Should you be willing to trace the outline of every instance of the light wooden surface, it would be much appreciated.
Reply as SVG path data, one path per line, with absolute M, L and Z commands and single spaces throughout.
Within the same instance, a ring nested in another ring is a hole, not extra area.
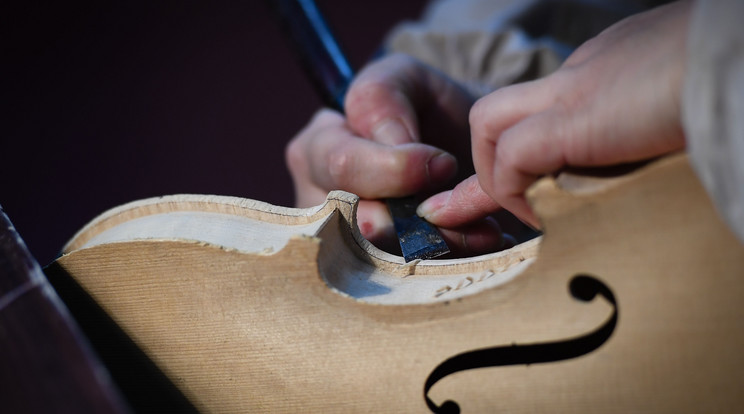
M 199 409 L 205 412 L 424 412 L 458 407 L 464 412 L 609 412 L 737 412 L 744 404 L 744 283 L 744 249 L 719 219 L 682 154 L 661 160 L 610 183 L 587 190 L 564 190 L 553 180 L 541 180 L 529 194 L 544 224 L 545 236 L 507 251 L 475 258 L 406 264 L 400 259 L 377 250 L 359 236 L 354 223 L 355 196 L 333 192 L 324 206 L 303 210 L 280 208 L 256 202 L 222 197 L 180 196 L 136 202 L 104 214 L 76 235 L 56 265 L 74 277 Z

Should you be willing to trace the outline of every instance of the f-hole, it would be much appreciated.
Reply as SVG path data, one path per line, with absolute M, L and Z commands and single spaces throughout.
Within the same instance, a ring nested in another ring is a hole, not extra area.
M 575 358 L 589 353 L 597 349 L 607 341 L 614 331 L 618 318 L 618 308 L 614 294 L 604 283 L 592 276 L 580 274 L 573 277 L 569 283 L 569 292 L 575 299 L 586 302 L 592 301 L 599 294 L 613 306 L 613 312 L 606 322 L 593 331 L 577 337 L 557 341 L 538 344 L 501 346 L 470 351 L 459 354 L 444 361 L 431 372 L 424 385 L 424 398 L 429 409 L 434 413 L 442 414 L 459 413 L 461 407 L 454 401 L 448 400 L 438 406 L 430 399 L 428 394 L 430 390 L 439 380 L 453 373 L 472 369 L 503 366 L 552 362 Z

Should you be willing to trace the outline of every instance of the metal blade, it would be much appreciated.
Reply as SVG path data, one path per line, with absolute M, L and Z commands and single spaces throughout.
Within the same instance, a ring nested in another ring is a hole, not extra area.
M 431 259 L 450 252 L 450 250 L 438 231 L 435 227 L 416 214 L 417 200 L 413 197 L 387 199 L 387 204 L 392 216 L 394 225 L 400 245 L 404 259 L 407 262 L 417 259 Z

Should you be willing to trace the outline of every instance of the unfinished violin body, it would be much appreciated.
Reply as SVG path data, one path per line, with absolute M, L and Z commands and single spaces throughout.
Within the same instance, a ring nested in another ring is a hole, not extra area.
M 355 223 L 356 196 L 332 192 L 324 205 L 309 209 L 291 209 L 230 197 L 176 196 L 134 202 L 105 213 L 78 232 L 54 265 L 71 275 L 157 365 L 198 409 L 204 412 L 592 412 L 735 412 L 744 406 L 744 247 L 719 219 L 683 154 L 664 158 L 621 177 L 571 185 L 547 178 L 537 183 L 528 194 L 544 227 L 544 236 L 502 252 L 472 258 L 404 263 L 402 258 L 379 251 L 360 236 Z

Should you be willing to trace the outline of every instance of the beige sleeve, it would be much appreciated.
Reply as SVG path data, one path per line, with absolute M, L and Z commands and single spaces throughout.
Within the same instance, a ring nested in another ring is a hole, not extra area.
M 721 214 L 740 239 L 744 242 L 744 27 L 741 20 L 744 15 L 744 0 L 698 0 L 694 6 L 690 22 L 687 52 L 687 63 L 682 106 L 683 121 L 689 152 L 694 167 Z
M 505 0 L 439 0 L 431 3 L 420 20 L 401 24 L 392 31 L 385 43 L 386 51 L 408 54 L 442 71 L 463 84 L 476 96 L 482 96 L 499 87 L 544 76 L 556 70 L 573 49 L 619 19 L 640 10 L 638 6 L 629 6 L 627 1 L 615 2 L 607 0 L 585 1 Z

